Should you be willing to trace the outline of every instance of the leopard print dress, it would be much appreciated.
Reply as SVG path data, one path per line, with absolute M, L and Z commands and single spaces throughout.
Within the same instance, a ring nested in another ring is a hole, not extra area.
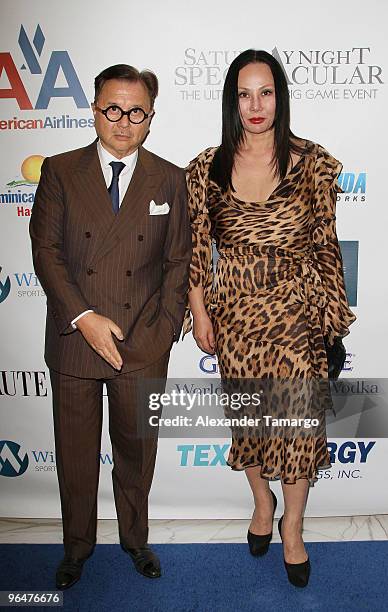
M 257 379 L 273 381 L 265 390 L 267 416 L 277 405 L 277 416 L 286 414 L 294 416 L 320 415 L 320 426 L 313 435 L 283 433 L 283 429 L 269 430 L 232 428 L 232 441 L 227 464 L 236 471 L 260 464 L 262 477 L 272 480 L 281 479 L 286 483 L 294 483 L 299 478 L 307 478 L 311 485 L 317 478 L 318 469 L 330 467 L 324 420 L 325 403 L 330 405 L 330 396 L 328 392 L 313 393 L 303 386 L 307 381 L 327 379 L 327 365 L 324 338 L 344 337 L 355 317 L 349 308 L 345 290 L 341 254 L 336 233 L 335 216 L 336 198 L 340 188 L 336 179 L 343 166 L 321 146 L 307 141 L 305 152 L 265 202 L 245 202 L 236 198 L 232 191 L 222 192 L 216 183 L 209 179 L 209 170 L 216 148 L 205 149 L 186 168 L 193 243 L 193 254 L 190 273 L 190 287 L 203 286 L 205 305 L 213 324 L 221 378 L 225 380 Z M 191 330 L 191 316 L 187 309 L 184 325 L 184 334 Z M 213 240 L 219 254 L 215 274 L 213 270 Z

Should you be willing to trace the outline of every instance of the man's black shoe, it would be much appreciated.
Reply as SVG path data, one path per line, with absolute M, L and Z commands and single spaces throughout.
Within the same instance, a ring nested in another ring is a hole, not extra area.
M 130 556 L 134 564 L 136 570 L 141 574 L 149 578 L 159 578 L 161 575 L 161 570 L 159 558 L 155 554 L 147 545 L 137 548 L 129 548 L 122 544 L 121 545 L 122 549 Z
M 73 558 L 65 556 L 64 558 L 58 567 L 56 574 L 56 588 L 60 590 L 64 590 L 69 588 L 75 584 L 81 577 L 83 566 L 86 559 L 81 559 Z

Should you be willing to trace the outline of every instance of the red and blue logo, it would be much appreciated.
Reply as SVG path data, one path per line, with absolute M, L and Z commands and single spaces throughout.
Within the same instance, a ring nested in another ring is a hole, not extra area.
M 77 108 L 88 108 L 89 104 L 68 51 L 52 51 L 48 58 L 47 66 L 42 66 L 42 55 L 46 40 L 40 25 L 37 26 L 31 42 L 23 25 L 21 25 L 18 42 L 24 61 L 18 70 L 15 60 L 10 52 L 0 52 L 0 77 L 4 73 L 8 79 L 10 87 L 0 88 L 0 98 L 7 99 L 14 99 L 17 103 L 20 110 L 47 109 L 53 97 L 72 98 Z M 27 70 L 33 75 L 38 75 L 42 78 L 39 92 L 36 101 L 32 101 L 24 76 Z M 56 86 L 60 72 L 66 82 L 66 86 Z
M 92 117 L 79 117 L 79 111 L 91 108 L 71 58 L 67 50 L 46 50 L 46 39 L 41 27 L 37 25 L 35 32 L 29 37 L 23 25 L 21 25 L 18 40 L 18 48 L 13 54 L 9 51 L 0 52 L 0 100 L 7 101 L 10 109 L 10 102 L 22 112 L 22 116 L 15 116 L 7 118 L 0 118 L 0 130 L 14 130 L 84 128 L 93 128 L 94 122 Z M 63 104 L 74 106 L 78 110 L 77 117 L 65 113 L 59 116 L 39 116 L 33 111 L 41 111 L 49 108 L 53 101 L 63 100 Z

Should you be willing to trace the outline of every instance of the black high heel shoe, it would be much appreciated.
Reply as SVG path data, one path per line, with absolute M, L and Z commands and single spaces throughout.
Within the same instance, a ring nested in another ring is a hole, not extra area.
M 294 564 L 288 563 L 284 560 L 284 564 L 287 572 L 289 582 L 295 586 L 302 588 L 307 586 L 309 579 L 311 568 L 309 557 L 305 562 L 299 563 Z M 281 526 L 282 528 L 283 515 L 279 520 L 278 524 L 279 534 L 282 540 Z
M 250 553 L 254 556 L 262 556 L 267 553 L 272 536 L 272 531 L 268 534 L 262 535 L 258 535 L 251 533 L 248 528 L 247 539 L 249 547 Z M 270 490 L 272 497 L 274 506 L 273 510 L 272 523 L 276 509 L 277 505 L 277 499 L 275 495 L 272 490 Z

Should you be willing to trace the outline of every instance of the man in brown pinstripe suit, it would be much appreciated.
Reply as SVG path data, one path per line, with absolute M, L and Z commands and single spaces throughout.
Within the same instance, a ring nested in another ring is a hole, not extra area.
M 97 496 L 102 419 L 102 391 L 106 383 L 109 405 L 109 426 L 114 464 L 112 475 L 121 546 L 130 556 L 139 572 L 148 577 L 160 577 L 160 561 L 147 545 L 148 529 L 148 498 L 156 458 L 157 432 L 147 424 L 147 405 L 137 401 L 142 379 L 166 379 L 170 347 L 179 336 L 185 305 L 191 247 L 184 174 L 181 169 L 149 152 L 141 146 L 149 131 L 158 84 L 153 73 L 121 64 L 105 69 L 95 80 L 95 100 L 92 106 L 98 140 L 89 146 L 48 158 L 44 162 L 31 218 L 30 229 L 35 270 L 47 295 L 47 310 L 45 356 L 51 374 L 57 466 L 62 508 L 65 556 L 56 573 L 56 588 L 69 588 L 81 577 L 83 562 L 92 554 L 96 539 Z

